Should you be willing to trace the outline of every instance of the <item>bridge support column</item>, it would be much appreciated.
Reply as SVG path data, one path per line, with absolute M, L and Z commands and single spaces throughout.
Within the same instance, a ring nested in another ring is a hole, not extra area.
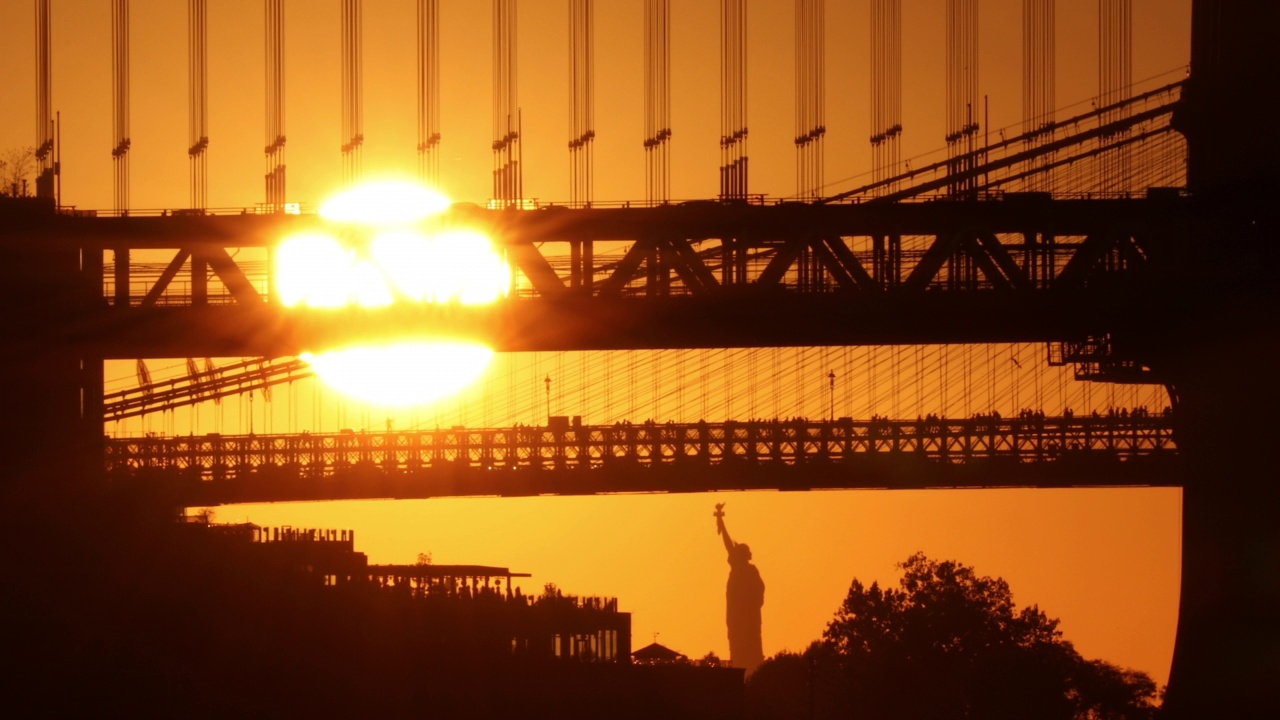
M 1258 98 L 1280 66 L 1274 42 L 1280 23 L 1278 3 L 1192 0 L 1192 72 L 1176 122 L 1189 141 L 1189 185 L 1199 200 L 1219 203 L 1204 206 L 1203 219 L 1215 227 L 1192 262 L 1202 267 L 1207 253 L 1217 255 L 1219 286 L 1186 288 L 1203 298 L 1204 318 L 1182 320 L 1181 347 L 1166 352 L 1177 397 L 1177 441 L 1187 467 L 1183 503 L 1183 576 L 1177 638 L 1164 719 L 1277 717 L 1280 713 L 1275 687 L 1280 678 L 1280 530 L 1275 433 L 1280 407 L 1280 375 L 1276 368 L 1280 343 L 1274 326 L 1280 303 L 1273 276 L 1278 260 L 1274 203 L 1280 146 L 1272 114 L 1257 112 Z
M 1187 465 L 1183 504 L 1182 588 L 1176 644 L 1164 719 L 1277 717 L 1280 700 L 1275 693 L 1275 682 L 1280 679 L 1280 526 L 1275 445 L 1275 422 L 1280 416 L 1280 380 L 1274 366 L 1280 342 L 1276 337 L 1258 337 L 1256 331 L 1234 342 L 1203 343 L 1207 349 L 1179 372 L 1180 379 L 1176 384 L 1178 445 Z
M 78 336 L 87 332 L 85 311 L 101 298 L 102 263 L 70 244 L 51 242 L 35 233 L 30 237 L 7 239 L 0 247 L 0 309 L 3 313 L 0 335 L 4 350 L 0 357 L 0 405 L 10 420 L 0 438 L 0 476 L 6 489 L 21 486 L 63 503 L 72 494 L 59 489 L 98 478 L 102 468 L 102 359 L 85 359 L 83 350 L 76 348 Z
M 13 419 L 0 442 L 0 459 L 6 467 L 6 484 L 29 484 L 41 493 L 66 498 L 59 490 L 92 482 L 101 476 L 103 457 L 102 391 L 103 364 L 101 359 L 81 359 L 70 352 L 36 353 L 35 355 L 3 364 L 4 411 Z

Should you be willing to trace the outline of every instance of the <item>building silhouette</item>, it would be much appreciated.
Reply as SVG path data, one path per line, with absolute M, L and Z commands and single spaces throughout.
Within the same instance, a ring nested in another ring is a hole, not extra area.
M 122 634 L 70 661 L 71 671 L 49 681 L 76 684 L 83 690 L 50 700 L 53 710 L 110 709 L 131 705 L 189 716 L 239 714 L 274 716 L 305 715 L 499 717 L 739 717 L 743 709 L 743 671 L 685 663 L 632 663 L 630 615 L 612 598 L 566 595 L 548 584 L 540 595 L 525 594 L 511 581 L 531 576 L 502 567 L 440 564 L 375 565 L 356 549 L 354 531 L 214 523 L 195 519 L 169 525 L 161 556 L 131 555 L 131 576 L 115 579 L 137 595 L 129 598 L 87 573 L 82 578 L 94 592 L 74 596 L 69 585 L 43 588 L 69 616 L 50 616 L 47 628 L 26 628 L 31 636 L 14 644 L 15 650 L 43 645 L 50 650 L 83 640 L 66 634 L 95 613 L 118 617 L 111 630 Z M 145 620 L 133 623 L 121 618 L 135 599 Z

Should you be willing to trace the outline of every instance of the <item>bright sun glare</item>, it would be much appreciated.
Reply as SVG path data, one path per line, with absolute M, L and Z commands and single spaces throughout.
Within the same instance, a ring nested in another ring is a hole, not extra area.
M 275 279 L 277 296 L 285 307 L 338 308 L 355 305 L 371 309 L 399 303 L 451 303 L 473 305 L 492 303 L 509 293 L 513 277 L 509 266 L 485 234 L 468 229 L 424 230 L 424 223 L 447 208 L 450 201 L 435 191 L 410 183 L 384 181 L 366 184 L 337 195 L 322 206 L 320 215 L 331 222 L 343 224 L 343 240 L 317 231 L 288 237 L 275 251 Z M 424 404 L 451 395 L 474 381 L 485 370 L 493 354 L 488 347 L 422 339 L 400 343 L 302 354 L 324 383 L 346 395 L 375 405 L 400 407 Z
M 377 406 L 390 407 L 406 407 L 426 404 L 453 394 L 472 383 L 484 372 L 492 358 L 493 350 L 481 345 L 423 341 L 373 347 L 357 347 L 314 354 L 304 353 L 301 357 L 309 363 L 325 384 L 343 394 Z
M 414 183 L 390 180 L 367 182 L 332 197 L 320 208 L 319 213 L 324 219 L 340 222 L 355 222 L 379 225 L 417 222 L 447 209 L 450 203 L 445 196 L 431 189 Z

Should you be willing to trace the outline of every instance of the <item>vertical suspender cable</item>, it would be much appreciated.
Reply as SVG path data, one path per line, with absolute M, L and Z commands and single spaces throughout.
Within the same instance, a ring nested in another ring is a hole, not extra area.
M 419 178 L 436 187 L 439 183 L 439 144 L 441 140 L 439 114 L 439 0 L 418 0 L 417 6 L 418 96 L 418 140 Z

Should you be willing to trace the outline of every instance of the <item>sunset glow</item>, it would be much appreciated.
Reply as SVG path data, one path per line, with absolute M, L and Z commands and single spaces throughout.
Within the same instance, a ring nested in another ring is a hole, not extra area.
M 974 714 L 1055 690 L 1016 674 L 1065 664 L 977 665 L 944 637 L 958 680 L 883 678 L 925 656 L 877 643 L 876 683 L 826 672 L 814 651 L 854 583 L 894 589 L 914 552 L 1006 580 L 1018 608 L 1040 607 L 1095 670 L 1099 686 L 1044 707 L 1082 709 L 1088 697 L 1111 695 L 1107 666 L 1149 673 L 1161 693 L 1176 664 L 1168 718 L 1227 717 L 1246 699 L 1268 707 L 1264 652 L 1280 646 L 1267 550 L 1280 545 L 1265 490 L 1272 387 L 1265 361 L 1280 285 L 1265 276 L 1275 246 L 1268 171 L 1277 151 L 1252 98 L 1266 93 L 1280 2 L 983 0 L 448 2 L 429 0 L 82 2 L 0 0 L 0 230 L 16 323 L 4 323 L 11 428 L 5 478 L 16 552 L 5 551 L 7 638 L 14 662 L 12 716 L 196 712 L 391 715 L 642 714 L 661 697 L 650 685 L 615 700 L 613 676 L 703 673 L 735 698 L 677 706 L 724 714 L 836 712 L 821 691 L 904 688 L 889 711 L 903 713 L 971 687 L 976 668 L 1004 683 Z M 733 664 L 728 629 L 729 550 L 713 513 L 722 504 L 734 542 L 748 544 L 764 586 L 759 650 L 783 661 L 749 682 L 752 694 L 778 684 L 777 706 L 749 694 L 743 670 L 698 667 L 700 658 Z M 682 668 L 604 666 L 593 636 L 567 625 L 536 644 L 493 634 L 570 605 L 589 618 L 626 614 L 631 651 L 655 643 L 690 659 Z M 508 568 L 519 575 L 491 594 L 475 579 L 448 586 L 427 576 L 448 567 Z M 438 618 L 467 620 L 490 659 L 431 631 Z M 1217 682 L 1218 714 L 1174 707 Z M 237 544 L 276 531 L 291 544 Z M 948 619 L 935 603 L 919 619 Z M 545 587 L 563 597 L 537 606 Z
M 353 222 L 371 225 L 393 225 L 417 222 L 447 209 L 450 203 L 445 196 L 425 186 L 403 181 L 375 181 L 365 183 L 332 197 L 321 206 L 319 214 L 327 220 L 338 222 Z
M 464 230 L 452 230 L 425 237 L 411 233 L 399 232 L 376 236 L 370 247 L 370 255 L 400 295 L 411 301 L 440 303 L 457 302 L 466 305 L 475 305 L 493 302 L 508 294 L 512 280 L 510 267 L 494 249 L 489 239 L 479 232 Z
M 335 308 L 353 306 L 377 308 L 399 303 L 452 303 L 474 305 L 494 302 L 507 294 L 512 286 L 512 271 L 485 234 L 458 228 L 427 233 L 421 222 L 448 207 L 448 200 L 431 189 L 407 183 L 377 182 L 342 193 L 324 204 L 320 215 L 335 223 L 358 223 L 358 230 L 344 232 L 345 242 L 324 233 L 301 234 L 286 239 L 277 250 L 275 272 L 277 295 L 285 307 Z M 354 399 L 381 406 L 406 407 L 428 403 L 461 390 L 485 370 L 493 353 L 484 346 L 422 340 L 374 347 L 357 347 L 303 355 L 326 385 Z
M 275 276 L 276 290 L 281 303 L 287 307 L 302 305 L 314 307 L 341 307 L 350 303 L 350 287 L 352 280 L 352 253 L 331 237 L 317 233 L 292 236 L 278 247 L 275 260 L 276 268 Z
M 443 210 L 449 202 L 437 192 L 414 184 L 381 182 L 368 184 L 341 194 L 324 204 L 320 215 L 335 222 L 357 222 L 366 232 L 357 232 L 347 243 L 327 234 L 313 232 L 290 236 L 276 251 L 275 278 L 278 298 L 283 305 L 328 308 L 348 306 L 381 307 L 397 302 L 483 304 L 494 302 L 509 293 L 514 279 L 510 268 L 488 237 L 479 231 L 454 228 L 425 233 L 420 221 Z
M 429 236 L 410 231 L 399 230 L 376 236 L 363 248 L 348 246 L 327 235 L 305 234 L 290 237 L 277 249 L 275 278 L 278 298 L 287 307 L 335 308 L 350 305 L 381 308 L 393 302 L 483 304 L 494 302 L 508 294 L 512 285 L 512 270 L 482 233 L 465 230 L 451 230 Z
M 450 395 L 466 387 L 484 372 L 493 356 L 493 351 L 482 345 L 425 341 L 403 343 L 374 347 L 356 347 L 313 354 L 305 352 L 301 357 L 312 365 L 318 377 L 329 387 L 351 398 L 382 407 L 406 407 L 425 404 Z

